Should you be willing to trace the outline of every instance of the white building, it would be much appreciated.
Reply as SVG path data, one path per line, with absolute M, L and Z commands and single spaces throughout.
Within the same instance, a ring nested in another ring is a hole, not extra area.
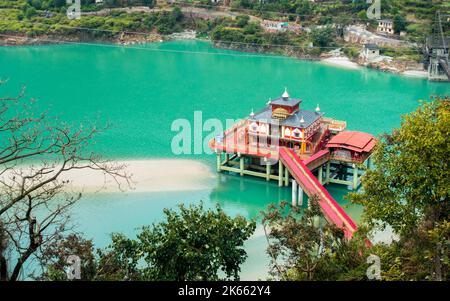
M 390 35 L 394 34 L 393 22 L 394 21 L 385 19 L 386 20 L 379 20 L 377 31 L 378 32 L 384 34 L 390 34 Z
M 372 61 L 380 57 L 380 51 L 379 47 L 375 44 L 365 44 L 361 55 L 366 61 Z

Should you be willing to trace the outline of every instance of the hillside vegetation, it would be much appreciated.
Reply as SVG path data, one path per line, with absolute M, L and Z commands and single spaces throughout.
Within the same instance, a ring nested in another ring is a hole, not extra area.
M 100 4 L 96 4 L 94 0 L 81 0 L 81 12 L 104 11 L 102 15 L 83 15 L 81 19 L 70 19 L 66 17 L 67 5 L 65 0 L 0 0 L 0 35 L 17 35 L 33 37 L 50 36 L 87 40 L 91 39 L 112 40 L 129 32 L 146 34 L 150 33 L 169 34 L 187 29 L 194 29 L 200 37 L 206 37 L 221 45 L 236 49 L 254 51 L 282 53 L 300 57 L 315 56 L 334 48 L 342 47 L 345 53 L 351 57 L 357 55 L 359 48 L 355 45 L 349 45 L 343 41 L 343 27 L 352 24 L 364 24 L 374 31 L 378 21 L 368 19 L 366 13 L 369 6 L 365 0 L 347 0 L 315 3 L 308 0 L 237 0 L 213 4 L 209 1 L 176 1 L 172 4 L 154 0 L 105 0 Z M 382 18 L 390 18 L 394 20 L 394 29 L 396 33 L 405 32 L 403 39 L 422 44 L 433 29 L 436 12 L 450 13 L 450 6 L 446 0 L 393 0 L 382 2 L 381 10 Z M 264 19 L 290 21 L 310 30 L 300 32 L 282 32 L 270 33 L 261 28 L 260 21 Z M 237 18 L 218 16 L 208 18 L 193 18 L 182 11 L 184 7 L 204 9 L 205 13 L 219 11 L 233 13 Z M 402 56 L 420 62 L 419 48 L 409 50 L 403 49 L 383 49 L 384 53 L 396 57 Z M 116 10 L 122 8 L 129 8 L 134 6 L 156 8 L 153 12 L 128 12 Z M 446 35 L 450 35 L 449 22 L 445 18 L 444 27 Z

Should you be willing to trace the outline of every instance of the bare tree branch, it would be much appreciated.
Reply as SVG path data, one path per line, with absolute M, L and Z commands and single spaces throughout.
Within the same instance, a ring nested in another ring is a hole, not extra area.
M 90 150 L 93 139 L 107 127 L 99 128 L 94 126 L 74 128 L 50 117 L 47 112 L 35 113 L 34 100 L 24 101 L 25 87 L 22 88 L 17 96 L 0 98 L 0 280 L 18 280 L 26 262 L 33 256 L 39 257 L 39 250 L 44 245 L 49 243 L 71 228 L 69 224 L 69 208 L 82 197 L 80 193 L 68 193 L 67 188 L 69 182 L 61 177 L 72 170 L 94 170 L 114 180 L 121 190 L 131 186 L 130 176 L 126 171 L 126 166 L 103 158 Z M 14 265 L 11 258 L 16 258 Z

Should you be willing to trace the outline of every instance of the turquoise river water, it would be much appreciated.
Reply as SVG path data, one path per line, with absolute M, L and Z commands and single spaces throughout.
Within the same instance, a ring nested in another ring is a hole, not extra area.
M 287 86 L 292 97 L 303 98 L 302 108 L 313 110 L 318 103 L 327 116 L 346 121 L 349 129 L 369 132 L 375 135 L 392 129 L 400 125 L 400 116 L 415 109 L 419 99 L 427 99 L 432 95 L 450 94 L 450 85 L 445 83 L 431 83 L 422 79 L 408 78 L 364 69 L 350 70 L 282 57 L 247 54 L 211 48 L 210 43 L 195 41 L 176 41 L 133 47 L 122 47 L 110 45 L 61 45 L 0 48 L 0 79 L 9 78 L 8 84 L 0 88 L 1 95 L 17 92 L 22 84 L 27 85 L 27 96 L 36 98 L 39 108 L 49 109 L 52 114 L 74 124 L 92 121 L 111 122 L 113 127 L 100 137 L 95 150 L 113 159 L 189 159 L 202 161 L 214 172 L 215 156 L 206 154 L 175 156 L 171 150 L 171 140 L 175 133 L 171 129 L 172 122 L 180 117 L 193 121 L 194 111 L 202 111 L 203 118 L 235 119 L 245 117 L 253 109 L 262 108 L 270 97 L 278 97 Z M 207 207 L 219 202 L 231 215 L 240 214 L 252 219 L 270 203 L 290 199 L 290 189 L 277 187 L 277 183 L 247 177 L 243 178 L 230 175 L 221 175 L 207 181 L 205 189 L 182 191 L 176 189 L 157 192 L 87 194 L 72 210 L 79 230 L 101 247 L 108 245 L 110 232 L 123 232 L 132 237 L 138 227 L 163 219 L 162 209 L 182 202 L 188 204 L 203 201 Z M 250 257 L 242 268 L 242 279 L 257 279 L 266 276 L 268 260 L 265 251 L 265 240 L 260 228 L 245 246 Z M 348 205 L 342 197 L 349 192 L 345 187 L 329 185 L 328 190 L 343 206 Z M 362 209 L 355 206 L 345 207 L 354 220 L 359 220 Z

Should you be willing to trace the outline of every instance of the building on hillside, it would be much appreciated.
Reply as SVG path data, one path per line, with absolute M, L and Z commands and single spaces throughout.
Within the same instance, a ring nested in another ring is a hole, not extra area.
M 388 19 L 383 19 L 385 20 L 379 20 L 378 23 L 377 32 L 383 34 L 393 35 L 394 34 L 394 30 L 393 21 Z
M 362 51 L 361 56 L 364 60 L 369 62 L 375 60 L 380 57 L 380 51 L 379 47 L 375 44 L 365 44 Z
M 300 32 L 301 30 L 301 26 L 299 25 L 293 24 L 286 21 L 280 21 L 264 20 L 261 22 L 261 26 L 265 31 L 270 32 L 291 31 L 296 32 Z
M 351 25 L 344 28 L 344 41 L 351 43 L 357 43 L 362 45 L 367 44 L 375 44 L 380 47 L 397 47 L 408 46 L 408 43 L 404 41 L 383 35 L 379 35 L 371 32 L 366 29 L 365 26 L 359 25 Z

